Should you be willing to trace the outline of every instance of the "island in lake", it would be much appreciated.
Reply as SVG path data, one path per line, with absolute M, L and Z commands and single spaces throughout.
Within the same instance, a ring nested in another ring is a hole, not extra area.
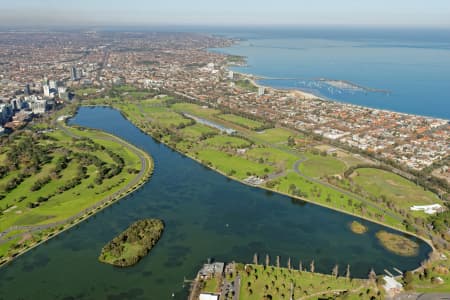
M 134 265 L 142 258 L 148 254 L 160 238 L 164 229 L 164 224 L 162 220 L 156 219 L 144 219 L 134 223 L 123 232 L 105 245 L 102 249 L 99 259 L 102 262 L 114 265 L 120 267 L 128 267 Z
M 357 221 L 353 221 L 350 225 L 350 229 L 351 229 L 353 233 L 359 234 L 363 234 L 367 232 L 368 228 L 361 223 Z
M 405 256 L 413 256 L 417 255 L 418 250 L 419 246 L 416 242 L 411 240 L 406 237 L 396 234 L 391 233 L 384 231 L 378 231 L 376 235 L 382 245 L 388 250 L 398 255 Z

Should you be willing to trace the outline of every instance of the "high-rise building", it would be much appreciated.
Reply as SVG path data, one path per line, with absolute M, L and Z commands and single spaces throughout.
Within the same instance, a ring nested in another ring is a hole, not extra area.
M 71 68 L 71 78 L 74 82 L 75 81 L 79 79 L 78 71 L 76 67 L 74 66 L 72 67 Z
M 30 108 L 31 108 L 33 113 L 36 114 L 42 114 L 46 112 L 47 108 L 47 100 L 36 100 L 30 103 Z
M 233 71 L 229 71 L 228 75 L 228 79 L 233 80 L 234 78 L 234 72 Z
M 31 91 L 30 84 L 26 84 L 24 90 L 24 94 L 26 95 L 30 95 L 31 93 Z
M 13 114 L 13 110 L 11 105 L 7 103 L 2 103 L 4 104 L 0 104 L 0 124 L 3 124 L 9 121 Z
M 45 97 L 49 97 L 50 95 L 50 86 L 48 85 L 44 85 L 43 88 L 44 95 Z
M 57 92 L 58 90 L 58 94 L 60 97 L 62 93 L 63 94 L 66 93 L 66 89 L 67 91 L 66 87 L 60 86 L 59 88 L 58 86 Z
M 15 99 L 11 100 L 11 103 L 13 110 L 17 111 L 22 109 L 22 103 L 21 99 Z
M 57 89 L 57 82 L 55 80 L 51 80 L 50 79 L 49 84 L 50 89 Z
M 257 95 L 259 96 L 263 96 L 265 92 L 265 88 L 264 87 L 260 87 L 259 86 Z

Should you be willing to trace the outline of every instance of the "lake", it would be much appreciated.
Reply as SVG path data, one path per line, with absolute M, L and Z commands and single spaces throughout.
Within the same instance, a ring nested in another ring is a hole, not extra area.
M 88 108 L 83 106 L 69 123 L 104 130 L 116 135 L 136 145 L 151 154 L 155 162 L 154 176 L 142 188 L 86 221 L 24 255 L 0 270 L 0 299 L 58 299 L 62 300 L 77 299 L 121 299 L 186 299 L 189 287 L 183 287 L 183 279 L 192 279 L 201 265 L 209 258 L 221 261 L 251 262 L 255 252 L 264 256 L 267 252 L 273 257 L 280 254 L 283 265 L 290 256 L 296 266 L 301 258 L 305 266 L 314 258 L 317 272 L 329 273 L 337 262 L 344 271 L 347 264 L 351 264 L 351 274 L 355 277 L 366 277 L 372 266 L 378 274 L 386 268 L 415 269 L 431 250 L 427 244 L 414 238 L 421 246 L 417 257 L 402 257 L 386 251 L 373 235 L 381 229 L 393 231 L 382 226 L 361 220 L 370 229 L 365 235 L 356 235 L 350 231 L 348 224 L 357 218 L 314 205 L 292 200 L 288 197 L 271 193 L 235 182 L 164 146 L 143 133 L 115 110 L 102 107 Z M 121 269 L 100 263 L 97 259 L 104 244 L 128 227 L 133 222 L 143 218 L 159 218 L 165 220 L 166 228 L 161 239 L 151 253 L 134 267 Z

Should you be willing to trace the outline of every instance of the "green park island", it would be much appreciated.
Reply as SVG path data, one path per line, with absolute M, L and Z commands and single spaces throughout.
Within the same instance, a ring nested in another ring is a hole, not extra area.
M 109 242 L 103 247 L 98 261 L 120 267 L 128 267 L 136 264 L 144 257 L 145 257 L 156 244 L 162 235 L 164 228 L 164 221 L 157 219 L 144 219 L 136 222 L 129 226 L 126 230 Z

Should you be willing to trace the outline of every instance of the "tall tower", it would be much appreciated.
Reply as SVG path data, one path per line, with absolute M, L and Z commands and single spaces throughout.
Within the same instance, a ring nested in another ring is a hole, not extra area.
M 72 67 L 71 68 L 71 79 L 74 81 L 78 80 L 78 72 L 76 67 L 74 66 Z
M 30 96 L 31 92 L 30 84 L 26 84 L 24 88 L 24 94 L 28 96 L 29 94 Z
M 44 85 L 43 88 L 44 95 L 45 97 L 49 97 L 50 95 L 50 89 L 49 85 Z

